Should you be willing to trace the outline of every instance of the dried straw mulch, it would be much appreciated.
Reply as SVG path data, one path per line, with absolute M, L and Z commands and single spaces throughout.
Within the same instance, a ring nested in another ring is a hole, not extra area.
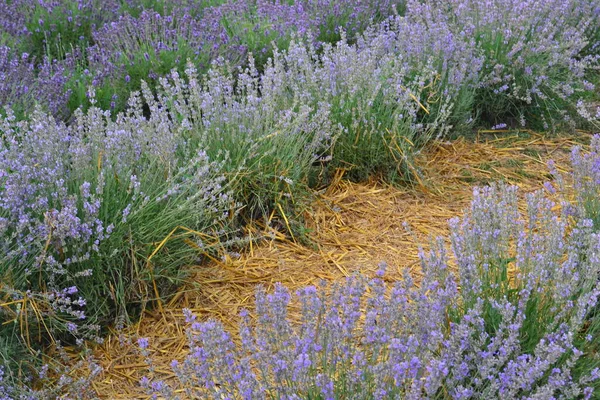
M 158 310 L 146 312 L 139 323 L 108 337 L 103 345 L 95 349 L 95 356 L 105 371 L 93 383 L 99 397 L 109 399 L 143 399 L 148 398 L 139 387 L 139 380 L 148 370 L 137 350 L 136 338 L 148 336 L 157 374 L 168 381 L 172 375 L 169 365 L 171 360 L 185 357 L 187 346 L 182 308 L 188 307 L 201 318 L 215 318 L 221 320 L 232 332 L 236 332 L 237 316 L 242 308 L 253 309 L 255 287 L 260 284 L 271 290 L 276 282 L 281 282 L 293 291 L 305 285 L 318 283 L 321 279 L 335 280 L 359 271 L 368 275 L 374 273 L 379 262 L 384 261 L 389 265 L 387 276 L 392 280 L 408 267 L 418 280 L 419 270 L 416 241 L 426 245 L 430 238 L 447 234 L 447 220 L 462 213 L 469 204 L 473 186 L 500 180 L 520 186 L 525 193 L 539 188 L 549 177 L 545 163 L 553 158 L 560 170 L 567 168 L 570 146 L 589 142 L 589 135 L 582 133 L 573 136 L 549 138 L 533 133 L 519 136 L 511 132 L 481 132 L 476 141 L 461 140 L 434 143 L 419 157 L 418 166 L 422 177 L 416 188 L 400 188 L 373 182 L 358 184 L 345 181 L 341 172 L 329 188 L 318 196 L 306 218 L 312 245 L 307 247 L 276 231 L 271 232 L 272 239 L 252 244 L 241 257 L 195 267 L 194 279 Z M 265 235 L 256 226 L 248 232 Z M 403 227 L 404 221 L 410 225 L 412 234 Z

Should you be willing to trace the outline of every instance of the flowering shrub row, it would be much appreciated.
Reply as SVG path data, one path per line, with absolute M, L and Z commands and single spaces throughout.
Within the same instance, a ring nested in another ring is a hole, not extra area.
M 218 0 L 198 2 L 180 0 L 175 2 L 151 1 L 106 2 L 65 0 L 50 2 L 20 0 L 0 4 L 11 17 L 0 17 L 5 32 L 3 41 L 18 58 L 24 51 L 39 64 L 31 73 L 41 75 L 41 85 L 60 96 L 43 95 L 36 99 L 60 117 L 80 106 L 88 107 L 87 86 L 95 86 L 98 106 L 117 112 L 125 109 L 130 92 L 141 88 L 140 81 L 145 79 L 151 88 L 158 86 L 158 78 L 167 75 L 174 67 L 183 75 L 188 60 L 192 61 L 200 73 L 205 72 L 216 58 L 223 57 L 234 65 L 244 65 L 251 51 L 260 71 L 275 49 L 286 50 L 294 35 L 309 39 L 319 48 L 323 43 L 336 43 L 344 33 L 354 43 L 366 28 L 380 33 L 399 22 L 392 14 L 403 15 L 412 27 L 398 38 L 405 43 L 401 48 L 407 58 L 419 58 L 440 68 L 453 70 L 480 69 L 473 79 L 462 83 L 462 92 L 473 92 L 474 98 L 464 97 L 461 106 L 470 111 L 470 118 L 492 125 L 531 126 L 550 129 L 558 122 L 572 125 L 581 117 L 598 113 L 577 100 L 589 98 L 598 82 L 600 6 L 596 0 L 493 1 L 465 0 L 442 3 L 427 1 L 334 2 L 305 0 L 288 3 L 250 0 L 227 2 Z M 0 97 L 7 104 L 26 106 L 31 99 L 18 85 L 20 75 L 6 64 L 0 71 L 12 77 L 8 81 L 10 96 Z M 55 82 L 44 78 L 45 60 L 56 60 L 61 69 L 61 78 Z M 426 27 L 438 43 L 433 47 L 421 28 Z M 471 56 L 461 52 L 464 47 L 473 48 Z
M 22 116 L 33 108 L 36 102 L 42 102 L 52 114 L 58 116 L 67 116 L 67 111 L 65 106 L 69 98 L 70 93 L 66 86 L 68 72 L 66 62 L 58 63 L 45 58 L 41 64 L 35 65 L 34 60 L 26 53 L 19 54 L 5 46 L 0 46 L 0 103 L 4 105 L 13 105 L 13 111 Z
M 226 1 L 221 0 L 201 1 L 134 1 L 62 0 L 50 1 L 22 0 L 10 1 L 4 0 L 0 5 L 0 25 L 4 31 L 0 43 L 9 46 L 16 52 L 25 52 L 38 60 L 72 58 L 77 62 L 64 71 L 70 98 L 61 104 L 73 111 L 78 107 L 90 105 L 86 96 L 87 86 L 94 85 L 98 95 L 97 100 L 101 107 L 121 111 L 125 108 L 131 91 L 140 89 L 140 80 L 144 79 L 153 87 L 158 83 L 157 79 L 176 67 L 182 75 L 187 61 L 191 59 L 199 70 L 206 71 L 214 58 L 222 56 L 237 64 L 246 62 L 248 52 L 253 52 L 261 65 L 272 52 L 274 44 L 280 48 L 286 48 L 293 34 L 311 37 L 316 43 L 333 42 L 340 38 L 342 27 L 352 38 L 374 21 L 379 21 L 392 14 L 395 7 L 403 9 L 402 1 L 387 0 L 375 2 L 334 1 L 328 0 L 312 1 L 276 2 L 260 0 Z M 19 104 L 19 98 L 9 98 L 8 104 Z
M 184 242 L 201 238 L 196 233 L 217 238 L 229 222 L 227 213 L 236 208 L 230 200 L 220 165 L 210 160 L 204 151 L 186 139 L 185 132 L 174 124 L 168 111 L 158 107 L 146 87 L 145 94 L 131 97 L 131 112 L 114 120 L 106 113 L 92 106 L 87 113 L 76 112 L 74 123 L 68 126 L 39 111 L 34 112 L 29 121 L 19 121 L 10 113 L 0 124 L 0 274 L 0 291 L 3 302 L 0 318 L 3 322 L 2 337 L 14 335 L 14 328 L 32 338 L 45 337 L 76 340 L 98 335 L 99 323 L 105 324 L 118 314 L 124 315 L 142 299 L 159 295 L 161 289 L 176 284 L 182 268 L 198 259 L 198 253 Z M 152 116 L 146 119 L 142 114 L 142 97 L 152 109 Z M 170 235 L 174 236 L 167 244 L 159 244 Z M 172 232 L 182 225 L 188 230 Z M 156 287 L 150 296 L 150 281 Z
M 437 7 L 428 2 L 409 2 L 408 17 L 426 24 L 445 25 L 458 37 L 465 37 L 477 50 L 476 55 L 484 61 L 476 85 L 474 113 L 493 123 L 509 124 L 516 126 L 532 125 L 546 130 L 559 121 L 572 124 L 572 119 L 585 112 L 581 103 L 577 101 L 585 96 L 585 92 L 593 92 L 598 80 L 600 56 L 598 49 L 598 22 L 600 15 L 600 4 L 594 0 L 570 1 L 558 0 L 532 1 L 497 0 L 490 2 L 475 0 L 453 0 Z

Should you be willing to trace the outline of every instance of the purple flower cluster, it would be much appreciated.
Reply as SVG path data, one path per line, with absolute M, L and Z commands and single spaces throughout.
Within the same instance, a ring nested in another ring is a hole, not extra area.
M 213 60 L 223 57 L 234 65 L 246 64 L 248 52 L 254 53 L 254 58 L 261 67 L 275 49 L 286 49 L 293 35 L 310 38 L 319 45 L 325 40 L 319 36 L 321 31 L 328 32 L 334 28 L 338 38 L 341 32 L 338 27 L 345 28 L 354 36 L 359 33 L 376 17 L 380 20 L 392 13 L 392 2 L 385 1 L 375 5 L 368 3 L 354 5 L 350 2 L 295 2 L 291 4 L 249 0 L 229 2 L 200 11 L 186 3 L 172 5 L 160 13 L 153 10 L 143 11 L 136 17 L 127 14 L 95 31 L 93 37 L 95 45 L 89 48 L 88 62 L 92 77 L 91 83 L 97 86 L 107 86 L 104 90 L 109 92 L 104 97 L 111 96 L 111 108 L 122 109 L 131 89 L 138 90 L 140 78 L 149 81 L 154 86 L 157 79 L 165 75 L 174 67 L 181 75 L 184 71 L 186 62 L 191 60 L 199 71 L 206 71 Z M 323 28 L 328 23 L 333 27 Z
M 573 166 L 573 172 L 567 176 L 560 174 L 552 162 L 549 165 L 551 173 L 556 181 L 557 188 L 551 186 L 554 192 L 558 191 L 562 198 L 562 205 L 568 215 L 580 218 L 587 218 L 592 222 L 595 230 L 600 230 L 600 203 L 599 199 L 600 171 L 600 135 L 594 135 L 591 141 L 589 152 L 584 152 L 580 146 L 574 147 L 571 152 L 571 162 Z M 577 201 L 573 204 L 568 200 L 569 186 L 572 186 L 575 191 Z
M 202 69 L 207 69 L 212 60 L 223 54 L 217 51 L 228 42 L 227 34 L 221 26 L 205 19 L 197 20 L 188 14 L 163 16 L 157 12 L 143 11 L 139 17 L 135 18 L 129 15 L 125 15 L 95 31 L 93 36 L 95 45 L 89 49 L 89 68 L 98 73 L 100 77 L 109 76 L 113 79 L 122 78 L 137 64 L 151 63 L 146 76 L 136 77 L 138 79 L 155 79 L 166 74 L 172 67 L 185 64 L 188 60 L 192 61 Z M 175 58 L 172 65 L 167 65 L 167 70 L 163 64 L 165 56 Z M 231 48 L 232 52 L 239 53 L 238 49 Z M 237 57 L 243 58 L 243 53 Z
M 375 2 L 296 1 L 292 3 L 250 0 L 221 2 L 159 1 L 149 2 L 131 1 L 121 4 L 115 1 L 79 0 L 35 1 L 31 0 L 3 1 L 0 24 L 4 29 L 7 43 L 36 57 L 39 62 L 46 57 L 51 59 L 69 57 L 78 60 L 70 66 L 71 81 L 69 88 L 73 93 L 67 97 L 71 113 L 78 105 L 90 105 L 81 92 L 87 85 L 106 86 L 98 99 L 103 107 L 124 110 L 130 91 L 139 90 L 140 80 L 154 81 L 176 67 L 183 74 L 187 60 L 191 60 L 202 71 L 207 70 L 213 60 L 220 56 L 239 66 L 247 60 L 246 53 L 252 50 L 263 64 L 274 49 L 273 44 L 282 49 L 287 47 L 292 35 L 311 36 L 317 42 L 338 40 L 342 27 L 353 36 L 358 34 L 372 22 L 382 20 L 391 14 L 396 5 L 402 8 L 402 3 L 390 0 Z M 51 100 L 65 107 L 67 101 L 51 92 L 41 101 Z M 10 82 L 20 80 L 19 74 L 15 73 Z M 38 75 L 36 66 L 32 78 Z
M 597 39 L 592 31 L 598 28 L 598 2 L 586 0 L 564 0 L 524 1 L 505 0 L 493 1 L 467 0 L 452 0 L 439 7 L 430 2 L 412 1 L 408 3 L 407 17 L 425 23 L 447 24 L 454 34 L 469 41 L 483 61 L 482 69 L 476 82 L 477 100 L 475 107 L 484 117 L 496 123 L 508 118 L 517 126 L 530 122 L 548 129 L 557 123 L 573 124 L 572 118 L 576 117 L 575 107 L 578 101 L 586 92 L 593 91 L 593 84 L 587 81 L 587 73 L 598 66 L 600 54 L 589 49 L 597 47 Z
M 16 0 L 4 2 L 6 9 L 11 11 L 13 29 L 9 30 L 10 34 L 22 35 L 22 40 L 31 40 L 32 36 L 41 38 L 42 44 L 51 47 L 61 43 L 51 43 L 55 40 L 64 41 L 61 45 L 75 44 L 82 36 L 74 36 L 71 41 L 70 36 L 76 34 L 85 35 L 87 40 L 92 30 L 115 18 L 119 11 L 119 2 L 114 0 L 53 0 L 49 1 L 41 0 L 34 1 L 30 0 Z M 29 42 L 30 46 L 39 44 Z M 18 23 L 22 23 L 22 26 L 14 26 Z
M 113 306 L 107 307 L 106 300 L 110 290 L 107 280 L 125 273 L 130 262 L 145 262 L 155 246 L 147 243 L 158 243 L 181 224 L 192 230 L 207 232 L 217 225 L 226 226 L 225 215 L 232 207 L 220 166 L 211 160 L 201 148 L 188 142 L 185 134 L 190 128 L 175 124 L 171 113 L 158 104 L 146 86 L 144 94 L 131 97 L 131 113 L 112 119 L 110 114 L 93 107 L 86 113 L 78 111 L 71 126 L 57 121 L 38 109 L 25 121 L 17 121 L 11 111 L 0 123 L 0 258 L 1 293 L 14 299 L 14 305 L 0 314 L 0 320 L 9 320 L 20 312 L 16 308 L 38 303 L 37 312 L 29 311 L 30 318 L 58 320 L 44 328 L 71 336 L 82 337 L 98 332 L 96 324 L 114 316 L 114 307 L 125 307 L 124 299 L 112 298 Z M 186 245 L 172 260 L 155 259 L 156 268 L 171 268 L 170 276 L 176 276 L 180 263 L 191 263 L 196 257 L 194 249 Z M 152 111 L 150 119 L 143 116 L 142 98 Z M 136 260 L 127 255 L 128 249 L 137 248 Z
M 27 33 L 27 28 L 25 24 L 25 16 L 19 12 L 19 1 L 4 1 L 0 3 L 0 24 L 2 39 L 4 35 L 19 36 Z
M 30 112 L 36 103 L 45 105 L 52 114 L 58 116 L 66 115 L 66 106 L 70 93 L 66 86 L 70 72 L 68 63 L 55 61 L 45 58 L 36 64 L 35 60 L 26 53 L 21 54 L 6 46 L 0 46 L 0 104 L 11 107 L 21 113 Z

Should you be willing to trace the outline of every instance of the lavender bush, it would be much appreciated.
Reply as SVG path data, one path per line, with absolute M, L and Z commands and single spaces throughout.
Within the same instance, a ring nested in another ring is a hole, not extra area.
M 406 1 L 402 0 L 381 0 L 365 2 L 349 1 L 313 0 L 309 0 L 300 3 L 302 7 L 308 10 L 311 26 L 316 27 L 317 38 L 318 42 L 325 43 L 334 43 L 341 39 L 343 31 L 350 38 L 354 38 L 371 25 L 385 19 L 392 14 L 397 14 L 402 15 L 405 11 Z
M 25 369 L 20 369 L 17 360 L 7 360 L 0 343 L 0 400 L 34 400 L 59 399 L 97 399 L 91 382 L 100 374 L 101 369 L 88 354 L 80 361 L 74 363 L 61 346 L 56 346 L 58 356 L 53 359 L 51 364 L 44 364 L 39 368 L 39 372 L 35 375 Z M 74 374 L 85 369 L 90 373 L 86 377 L 73 378 Z M 35 376 L 38 388 L 34 389 L 31 385 L 33 376 Z M 40 388 L 40 382 L 45 384 Z
M 387 1 L 359 4 L 352 2 L 323 2 L 301 1 L 289 3 L 250 0 L 233 2 L 215 1 L 192 2 L 185 0 L 173 2 L 151 1 L 139 1 L 109 2 L 62 0 L 47 2 L 29 0 L 5 1 L 0 6 L 10 18 L 1 17 L 0 24 L 3 28 L 0 42 L 25 52 L 38 60 L 71 58 L 68 87 L 70 94 L 68 103 L 59 97 L 51 101 L 67 106 L 71 112 L 80 106 L 90 107 L 85 94 L 89 85 L 96 86 L 98 106 L 118 112 L 124 110 L 130 92 L 141 89 L 140 82 L 144 80 L 153 88 L 158 84 L 157 79 L 176 67 L 183 74 L 187 60 L 191 60 L 201 72 L 205 72 L 218 56 L 226 57 L 235 64 L 243 64 L 247 59 L 247 52 L 254 52 L 259 70 L 275 48 L 286 49 L 293 34 L 312 36 L 317 43 L 339 37 L 341 27 L 347 29 L 353 37 L 361 32 L 371 22 L 381 20 L 391 14 L 395 5 L 402 8 L 402 2 Z M 16 72 L 11 80 L 21 78 Z
M 275 59 L 263 76 L 258 75 L 251 58 L 250 67 L 238 71 L 237 79 L 226 65 L 219 67 L 217 62 L 204 79 L 199 79 L 196 70 L 191 66 L 186 70 L 187 81 L 180 78 L 177 73 L 173 73 L 170 80 L 162 80 L 162 87 L 159 92 L 182 125 L 188 125 L 213 160 L 221 160 L 223 172 L 232 186 L 236 202 L 242 204 L 247 216 L 263 216 L 277 204 L 284 205 L 295 195 L 301 195 L 302 189 L 308 186 L 308 179 L 313 171 L 313 164 L 319 159 L 320 151 L 328 147 L 335 128 L 331 121 L 328 103 L 323 102 L 312 104 L 303 100 L 300 93 L 292 92 L 285 79 L 287 74 L 282 59 Z
M 197 251 L 186 242 L 210 236 L 217 238 L 228 223 L 227 213 L 235 211 L 227 193 L 220 165 L 210 159 L 198 144 L 187 142 L 184 128 L 171 122 L 170 113 L 156 103 L 146 87 L 145 94 L 131 96 L 131 112 L 112 119 L 109 113 L 93 107 L 86 113 L 78 112 L 73 125 L 67 126 L 38 110 L 28 121 L 17 121 L 11 111 L 0 123 L 0 243 L 0 291 L 3 299 L 9 299 L 0 311 L 2 322 L 17 321 L 31 338 L 41 335 L 66 336 L 72 340 L 97 335 L 99 324 L 109 322 L 116 314 L 125 315 L 136 308 L 140 301 L 160 296 L 183 275 L 182 266 L 192 264 L 198 257 Z M 142 97 L 152 110 L 152 116 L 146 119 L 142 114 Z
M 490 2 L 474 0 L 455 0 L 441 6 L 436 3 L 413 1 L 409 2 L 407 14 L 409 18 L 449 25 L 454 34 L 473 42 L 483 60 L 483 66 L 477 85 L 475 110 L 485 121 L 520 126 L 530 125 L 548 130 L 556 125 L 574 125 L 574 119 L 579 118 L 578 101 L 588 92 L 594 90 L 594 85 L 586 80 L 588 71 L 599 68 L 599 57 L 591 48 L 597 48 L 597 2 L 582 0 L 566 1 L 562 0 L 526 1 L 501 0 Z
M 286 56 L 289 71 L 287 80 L 295 93 L 306 93 L 301 96 L 313 102 L 325 102 L 331 105 L 332 121 L 342 129 L 332 145 L 330 169 L 343 168 L 350 170 L 348 177 L 362 179 L 373 174 L 383 174 L 390 178 L 405 177 L 410 170 L 411 158 L 425 142 L 433 138 L 445 136 L 455 125 L 464 124 L 468 120 L 471 92 L 461 89 L 477 77 L 478 63 L 455 65 L 456 60 L 472 59 L 470 50 L 452 37 L 438 37 L 438 27 L 417 24 L 409 25 L 403 18 L 398 17 L 358 38 L 355 44 L 350 44 L 345 37 L 334 45 L 325 45 L 319 53 L 311 46 L 299 46 L 293 41 Z M 438 51 L 451 44 L 455 50 L 446 60 L 437 62 Z M 424 37 L 422 45 L 416 45 L 410 35 L 418 33 Z
M 291 323 L 287 314 L 291 295 L 281 284 L 269 295 L 259 288 L 256 299 L 256 319 L 253 323 L 244 311 L 239 332 L 242 345 L 236 345 L 220 323 L 212 321 L 201 323 L 188 311 L 184 310 L 188 327 L 190 354 L 181 362 L 173 361 L 172 367 L 185 396 L 195 398 L 321 398 L 325 399 L 442 398 L 588 399 L 600 392 L 600 376 L 597 334 L 600 327 L 597 308 L 600 292 L 600 236 L 592 229 L 593 223 L 584 217 L 571 222 L 553 211 L 555 205 L 539 192 L 527 196 L 528 210 L 523 216 L 518 212 L 516 187 L 493 186 L 475 190 L 471 208 L 462 219 L 450 220 L 452 251 L 458 268 L 456 274 L 451 270 L 443 239 L 433 243 L 430 253 L 420 252 L 424 279 L 417 285 L 407 272 L 400 281 L 392 285 L 384 282 L 384 263 L 374 279 L 356 276 L 335 284 L 318 288 L 310 286 L 296 292 L 303 316 L 299 324 Z M 152 394 L 176 399 L 179 395 L 166 382 L 144 378 L 141 383 Z M 147 343 L 141 338 L 142 352 L 148 356 Z
M 145 80 L 152 89 L 158 85 L 158 78 L 166 75 L 175 67 L 182 75 L 187 62 L 192 62 L 203 71 L 207 70 L 211 62 L 219 56 L 229 55 L 230 62 L 238 62 L 246 56 L 233 46 L 224 50 L 221 48 L 228 42 L 224 29 L 217 25 L 210 25 L 205 21 L 196 20 L 190 14 L 177 14 L 162 16 L 158 13 L 145 11 L 137 18 L 126 15 L 96 31 L 93 36 L 95 45 L 88 49 L 88 74 L 82 76 L 77 84 L 75 104 L 86 104 L 86 88 L 91 84 L 97 87 L 98 102 L 102 108 L 120 111 L 125 108 L 130 92 L 140 89 L 141 80 Z
M 346 43 L 326 49 L 322 57 L 316 54 L 310 43 L 294 43 L 288 52 L 277 53 L 267 65 L 263 74 L 259 74 L 250 57 L 249 66 L 234 73 L 225 61 L 213 62 L 213 69 L 202 79 L 190 63 L 183 80 L 175 69 L 154 93 L 145 83 L 141 94 L 134 92 L 129 101 L 129 111 L 115 116 L 94 106 L 86 112 L 76 111 L 72 124 L 66 125 L 37 109 L 26 121 L 19 121 L 9 109 L 0 127 L 2 138 L 0 150 L 0 218 L 2 293 L 12 300 L 3 309 L 3 322 L 20 320 L 23 308 L 27 309 L 29 334 L 66 336 L 76 340 L 97 335 L 100 326 L 115 315 L 130 313 L 132 304 L 167 293 L 184 271 L 180 267 L 194 262 L 199 247 L 208 252 L 206 236 L 218 237 L 240 205 L 253 217 L 293 200 L 304 186 L 338 134 L 346 135 L 368 115 L 370 124 L 378 124 L 377 116 L 368 109 L 368 95 L 381 96 L 391 110 L 407 110 L 401 124 L 408 133 L 418 132 L 419 84 L 405 75 L 394 75 L 378 63 L 364 64 L 369 54 L 386 50 L 379 43 L 359 49 Z M 333 103 L 341 113 L 342 101 L 352 86 L 359 91 L 351 98 L 361 106 L 343 119 L 331 113 Z M 381 82 L 386 77 L 396 83 L 395 92 L 384 93 Z M 391 51 L 385 59 L 390 67 L 399 56 Z M 316 85 L 327 82 L 333 91 L 322 93 Z M 366 80 L 359 74 L 369 68 L 375 81 Z M 426 131 L 441 128 L 441 122 L 422 128 Z M 340 90 L 330 85 L 331 79 L 339 80 Z M 93 86 L 87 96 L 95 104 Z M 312 85 L 302 84 L 312 77 L 317 78 Z M 345 71 L 352 80 L 341 80 Z M 178 233 L 179 226 L 189 229 Z
M 15 0 L 13 7 L 19 16 L 25 19 L 24 27 L 20 31 L 22 36 L 21 41 L 22 50 L 28 52 L 38 58 L 49 57 L 60 57 L 78 47 L 84 48 L 92 43 L 92 32 L 106 22 L 116 18 L 120 2 L 116 0 L 55 0 L 47 1 Z
M 0 313 L 3 322 L 21 321 L 26 309 L 27 332 L 24 336 L 58 336 L 78 340 L 97 337 L 100 323 L 105 324 L 117 315 L 128 315 L 140 302 L 168 294 L 185 273 L 184 266 L 194 263 L 202 253 L 228 244 L 224 241 L 241 203 L 251 213 L 286 203 L 294 189 L 303 185 L 320 148 L 327 146 L 328 134 L 332 130 L 327 107 L 312 108 L 286 93 L 280 76 L 274 73 L 273 80 L 259 80 L 255 70 L 244 71 L 237 86 L 231 73 L 215 64 L 215 69 L 201 80 L 190 64 L 185 81 L 174 70 L 169 79 L 161 79 L 161 88 L 156 96 L 145 83 L 141 93 L 134 93 L 129 100 L 129 112 L 114 116 L 94 106 L 86 112 L 76 111 L 74 122 L 67 126 L 38 109 L 27 121 L 18 121 L 9 108 L 1 124 L 0 159 L 0 269 L 2 297 L 10 299 Z M 89 98 L 93 106 L 96 96 L 90 88 Z
M 207 16 L 210 20 L 221 23 L 225 28 L 231 40 L 238 42 L 249 51 L 253 52 L 258 61 L 266 61 L 265 54 L 270 56 L 274 46 L 281 50 L 286 49 L 293 34 L 300 36 L 308 35 L 317 47 L 325 43 L 335 43 L 341 39 L 343 33 L 352 41 L 369 26 L 385 19 L 395 12 L 404 12 L 404 0 L 388 0 L 369 2 L 319 0 L 320 1 L 306 0 L 282 2 L 277 1 L 251 0 L 230 2 L 211 9 Z
M 473 94 L 466 87 L 477 78 L 479 63 L 464 63 L 465 59 L 474 60 L 469 47 L 454 39 L 450 32 L 440 40 L 437 34 L 442 28 L 423 25 L 410 25 L 400 18 L 380 29 L 372 30 L 353 45 L 345 37 L 334 46 L 326 44 L 319 50 L 308 40 L 296 38 L 285 51 L 276 50 L 260 71 L 255 58 L 251 56 L 246 67 L 233 68 L 225 73 L 225 79 L 216 79 L 208 72 L 206 92 L 220 91 L 224 94 L 235 92 L 235 103 L 231 106 L 237 118 L 240 101 L 254 107 L 255 101 L 266 105 L 272 112 L 285 113 L 290 117 L 304 109 L 308 118 L 321 119 L 312 115 L 316 111 L 324 115 L 329 127 L 315 137 L 307 137 L 300 140 L 317 143 L 325 136 L 334 137 L 332 168 L 349 167 L 355 177 L 361 178 L 375 172 L 406 173 L 411 153 L 433 136 L 442 136 L 452 128 L 451 124 L 459 125 L 468 120 Z M 127 39 L 112 41 L 125 50 L 130 47 L 142 49 L 141 43 L 158 43 L 165 47 L 164 35 L 152 40 L 129 40 L 135 36 L 132 28 L 125 31 L 106 31 L 111 37 L 116 32 Z M 250 153 L 250 158 L 260 157 L 262 165 L 268 165 L 268 153 L 298 155 L 294 147 L 283 152 L 261 146 L 266 143 L 261 140 L 260 151 Z M 236 141 L 249 142 L 245 146 L 257 147 L 252 142 L 262 135 L 270 135 L 261 127 L 254 130 L 244 127 L 244 134 L 235 136 Z M 144 52 L 144 59 L 153 60 L 161 54 L 180 64 L 179 47 L 170 56 L 165 56 L 168 46 L 159 51 Z M 311 143 L 310 160 L 328 157 L 323 153 L 328 147 L 329 139 L 320 148 Z M 204 103 L 200 113 L 211 117 L 223 108 L 220 104 Z M 415 47 L 407 35 L 420 33 L 431 39 L 423 46 Z M 151 18 L 149 25 L 174 21 L 156 14 L 142 14 L 141 18 Z M 299 177 L 307 175 L 306 162 L 302 160 L 294 169 L 302 172 L 286 172 Z M 219 149 L 228 149 L 231 153 L 238 152 L 233 144 L 218 143 L 211 155 Z M 445 59 L 438 62 L 437 53 L 449 45 L 455 51 L 445 53 Z M 124 75 L 123 88 L 127 81 L 138 82 L 145 72 L 134 76 Z M 183 81 L 178 80 L 183 86 L 170 88 L 178 97 L 187 90 Z M 228 116 L 218 129 L 227 130 L 234 124 Z M 212 65 L 215 70 L 229 68 L 220 59 Z M 190 120 L 190 111 L 184 111 L 181 120 Z M 180 46 L 178 35 L 174 35 L 172 44 Z M 110 97 L 111 107 L 115 106 L 116 97 Z M 176 76 L 183 76 L 178 66 Z M 185 106 L 186 100 L 180 100 L 181 107 Z M 219 141 L 227 141 L 219 133 Z M 123 62 L 126 74 L 128 61 Z M 160 82 L 160 73 L 153 76 Z M 285 172 L 283 165 L 277 169 Z M 243 193 L 255 193 L 253 189 Z
M 259 72 L 276 50 L 287 50 L 294 35 L 312 41 L 318 51 L 326 43 L 367 41 L 384 32 L 395 31 L 400 44 L 397 48 L 411 65 L 418 58 L 426 70 L 432 65 L 439 75 L 435 80 L 444 86 L 427 90 L 434 108 L 429 113 L 433 120 L 442 106 L 447 90 L 460 91 L 460 96 L 454 102 L 453 126 L 460 126 L 481 116 L 484 123 L 520 125 L 527 124 L 548 129 L 559 123 L 575 124 L 584 109 L 578 102 L 593 93 L 598 67 L 598 5 L 596 0 L 548 0 L 539 4 L 508 1 L 483 2 L 476 0 L 453 1 L 449 3 L 389 0 L 373 2 L 335 1 L 307 1 L 278 2 L 249 0 L 232 2 L 216 1 L 191 2 L 187 0 L 166 3 L 158 0 L 103 2 L 101 7 L 94 1 L 65 0 L 50 2 L 18 1 L 1 5 L 17 17 L 1 23 L 5 26 L 4 42 L 35 55 L 38 63 L 46 56 L 52 59 L 77 54 L 68 88 L 71 92 L 69 108 L 72 113 L 79 105 L 90 106 L 85 94 L 89 85 L 96 86 L 98 105 L 116 112 L 124 110 L 130 92 L 140 89 L 141 79 L 145 79 L 153 90 L 159 79 L 175 67 L 182 76 L 189 57 L 200 73 L 206 72 L 213 60 L 221 56 L 236 65 L 245 65 L 247 53 L 252 52 Z M 386 18 L 396 12 L 407 17 Z M 370 29 L 371 33 L 360 39 L 362 32 Z
M 130 15 L 137 18 L 143 11 L 155 11 L 163 16 L 174 15 L 174 13 L 183 14 L 188 14 L 196 18 L 201 18 L 206 10 L 212 7 L 217 7 L 227 2 L 227 0 L 173 0 L 169 1 L 161 0 L 126 0 L 121 2 L 120 15 Z
M 600 16 L 600 5 L 597 1 L 591 0 L 582 0 L 576 4 L 581 15 L 592 17 L 591 18 L 592 23 L 586 26 L 587 45 L 582 52 L 583 55 L 596 55 L 600 54 L 600 26 L 593 21 L 597 21 Z M 578 21 L 573 19 L 572 24 L 576 25 Z
M 67 112 L 66 104 L 70 95 L 67 85 L 69 78 L 69 64 L 65 62 L 52 61 L 46 57 L 36 66 L 35 60 L 26 53 L 21 54 L 7 46 L 0 46 L 0 104 L 11 107 L 18 115 L 22 117 L 33 108 L 36 103 L 45 106 L 49 112 L 58 117 L 64 117 Z
M 19 2 L 12 2 L 4 1 L 0 3 L 0 43 L 4 45 L 11 42 L 14 42 L 16 38 L 27 31 L 25 25 L 25 16 L 20 14 L 18 10 Z
M 410 155 L 433 136 L 442 137 L 451 127 L 447 124 L 454 115 L 453 100 L 461 90 L 454 90 L 449 81 L 464 82 L 477 72 L 459 71 L 432 64 L 432 57 L 425 53 L 408 60 L 401 49 L 408 45 L 403 35 L 406 24 L 398 32 L 389 30 L 370 34 L 369 40 L 360 39 L 356 45 L 350 45 L 345 38 L 334 46 L 325 45 L 319 53 L 311 43 L 300 39 L 291 42 L 288 51 L 276 51 L 259 74 L 253 58 L 249 58 L 248 67 L 231 70 L 227 63 L 216 62 L 204 80 L 196 78 L 196 69 L 189 67 L 187 82 L 174 73 L 171 80 L 162 80 L 162 88 L 157 91 L 185 123 L 202 122 L 202 135 L 212 159 L 228 156 L 225 166 L 227 175 L 237 174 L 236 181 L 241 189 L 237 192 L 247 210 L 268 209 L 281 199 L 282 192 L 288 196 L 303 186 L 319 171 L 311 166 L 315 163 L 330 164 L 329 168 L 345 167 L 350 170 L 349 176 L 360 178 L 372 173 L 384 173 L 404 176 L 409 169 Z M 295 191 L 288 186 L 293 182 Z

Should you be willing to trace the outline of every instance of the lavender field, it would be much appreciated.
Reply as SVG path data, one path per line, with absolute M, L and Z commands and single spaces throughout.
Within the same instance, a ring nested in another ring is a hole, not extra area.
M 570 166 L 559 169 L 550 158 L 544 184 L 527 195 L 504 181 L 473 188 L 472 203 L 462 216 L 450 219 L 448 237 L 432 238 L 427 250 L 419 251 L 420 277 L 392 272 L 383 260 L 374 274 L 361 273 L 298 290 L 295 296 L 282 284 L 267 291 L 256 281 L 256 308 L 240 312 L 235 333 L 218 320 L 206 320 L 184 309 L 188 345 L 186 358 L 156 368 L 145 337 L 135 339 L 149 371 L 138 384 L 150 399 L 600 399 L 600 0 L 314 0 L 0 0 L 0 399 L 110 398 L 94 389 L 94 379 L 103 372 L 92 350 L 113 331 L 134 324 L 147 309 L 160 310 L 203 265 L 238 256 L 269 237 L 251 236 L 252 227 L 267 227 L 309 248 L 312 236 L 303 219 L 310 203 L 341 177 L 352 182 L 376 181 L 407 188 L 435 184 L 418 164 L 431 144 L 467 140 L 484 131 L 502 135 L 538 132 L 547 137 L 577 133 L 587 139 L 571 149 Z M 163 381 L 155 371 L 169 369 L 172 378 Z

